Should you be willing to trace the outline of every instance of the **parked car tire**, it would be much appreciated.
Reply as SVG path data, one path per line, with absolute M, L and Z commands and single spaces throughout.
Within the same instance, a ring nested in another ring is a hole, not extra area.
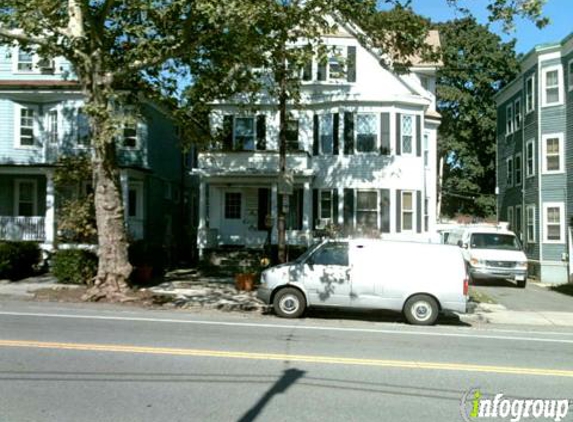
M 276 314 L 281 317 L 286 318 L 297 318 L 303 315 L 306 308 L 306 301 L 304 296 L 300 290 L 293 288 L 284 288 L 277 292 L 273 300 L 273 307 Z
M 429 295 L 420 294 L 411 297 L 406 302 L 404 306 L 404 313 L 405 317 L 410 324 L 417 325 L 433 325 L 438 318 L 439 308 L 437 301 Z
M 526 281 L 525 279 L 523 280 L 518 280 L 516 283 L 518 288 L 525 288 L 526 286 Z

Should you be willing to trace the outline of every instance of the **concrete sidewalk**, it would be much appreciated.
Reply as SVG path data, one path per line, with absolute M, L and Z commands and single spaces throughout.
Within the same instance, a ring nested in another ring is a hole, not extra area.
M 548 326 L 573 327 L 573 312 L 537 311 L 524 311 L 508 310 L 505 306 L 497 304 L 478 304 L 475 310 L 471 313 L 464 315 L 460 315 L 461 320 L 470 324 L 475 323 L 515 325 Z

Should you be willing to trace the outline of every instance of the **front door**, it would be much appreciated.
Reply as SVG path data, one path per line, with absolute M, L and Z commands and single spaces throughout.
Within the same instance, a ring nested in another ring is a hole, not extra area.
M 243 220 L 244 210 L 243 196 L 242 192 L 233 190 L 228 190 L 224 192 L 223 202 L 221 235 L 222 235 L 226 244 L 244 244 L 244 237 L 245 233 Z
M 350 270 L 348 256 L 348 244 L 345 242 L 331 242 L 325 244 L 316 251 L 306 262 L 302 268 L 302 279 L 312 305 L 327 305 L 346 306 L 350 305 L 351 295 Z

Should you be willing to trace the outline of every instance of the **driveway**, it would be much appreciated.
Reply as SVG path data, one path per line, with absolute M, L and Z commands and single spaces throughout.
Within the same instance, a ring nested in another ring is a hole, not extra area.
M 525 289 L 517 288 L 515 284 L 505 280 L 491 280 L 487 281 L 476 281 L 475 288 L 478 292 L 485 294 L 501 305 L 505 306 L 508 310 L 541 312 L 545 311 L 558 312 L 573 312 L 573 297 L 569 296 L 550 290 L 550 288 L 528 281 L 527 285 Z

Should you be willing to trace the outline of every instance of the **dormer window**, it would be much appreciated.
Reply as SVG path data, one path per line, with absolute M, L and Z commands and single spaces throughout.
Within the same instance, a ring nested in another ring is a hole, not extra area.
M 133 123 L 125 123 L 123 129 L 123 146 L 126 148 L 133 148 L 131 149 L 137 148 L 137 127 L 136 123 L 132 122 Z
M 18 49 L 17 59 L 18 58 L 17 64 L 17 68 L 18 72 L 34 72 L 34 55 L 30 52 L 25 51 L 21 49 Z
M 346 46 L 330 46 L 328 52 L 328 57 L 317 64 L 316 71 L 316 80 L 328 82 L 337 82 L 341 81 L 354 82 L 356 81 L 356 47 L 352 46 L 344 47 Z M 304 76 L 309 74 L 306 69 L 303 74 L 303 80 L 309 80 Z

